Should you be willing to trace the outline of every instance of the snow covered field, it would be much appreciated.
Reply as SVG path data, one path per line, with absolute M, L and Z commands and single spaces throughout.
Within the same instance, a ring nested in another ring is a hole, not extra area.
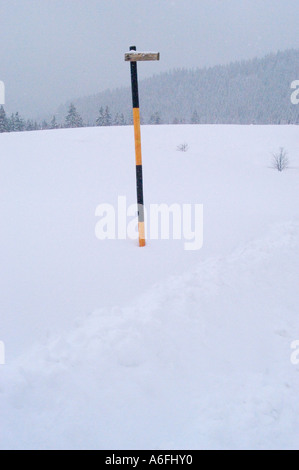
M 129 127 L 44 131 L 0 135 L 0 286 L 0 341 L 5 343 L 6 365 L 0 365 L 0 449 L 299 449 L 299 366 L 291 363 L 291 343 L 299 338 L 298 306 L 299 238 L 298 178 L 299 172 L 299 135 L 297 126 L 144 126 L 142 130 L 145 203 L 195 203 L 204 205 L 204 245 L 200 251 L 184 251 L 184 240 L 152 240 L 141 250 L 133 240 L 98 240 L 95 235 L 95 208 L 102 203 L 116 204 L 118 196 L 126 196 L 129 205 L 136 202 L 133 129 Z M 271 155 L 283 146 L 289 151 L 290 169 L 281 173 L 270 168 Z M 189 144 L 189 152 L 178 152 L 176 147 L 184 142 Z

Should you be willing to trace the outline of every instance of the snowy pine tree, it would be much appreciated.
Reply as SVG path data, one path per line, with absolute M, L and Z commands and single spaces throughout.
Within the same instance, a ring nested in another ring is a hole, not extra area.
M 82 118 L 78 112 L 74 104 L 72 102 L 69 107 L 68 113 L 65 119 L 65 127 L 68 128 L 74 128 L 83 127 L 83 122 Z
M 116 126 L 120 126 L 120 117 L 118 112 L 115 116 L 115 117 L 113 121 L 113 125 Z
M 8 122 L 5 111 L 2 105 L 0 108 L 0 133 L 7 132 L 8 130 Z
M 108 106 L 106 106 L 105 111 L 102 106 L 99 111 L 99 114 L 96 120 L 96 126 L 111 126 L 112 124 L 112 117 Z M 115 122 L 116 118 L 117 120 L 119 119 L 118 114 L 117 114 L 114 121 L 113 122 L 114 125 L 120 125 Z
M 125 118 L 123 113 L 121 113 L 119 119 L 119 125 L 123 126 L 127 124 L 126 123 Z
M 200 123 L 200 119 L 197 111 L 195 110 L 192 115 L 191 119 L 191 123 L 194 124 L 198 124 Z
M 104 126 L 105 124 L 105 119 L 104 110 L 102 106 L 99 111 L 99 114 L 96 120 L 96 126 Z
M 33 121 L 28 119 L 26 122 L 25 126 L 25 130 L 28 131 L 30 131 L 35 130 L 35 126 Z
M 8 128 L 9 132 L 14 132 L 16 131 L 15 124 L 15 114 L 14 116 L 13 112 L 8 120 Z
M 54 115 L 51 121 L 50 125 L 50 129 L 57 129 L 59 128 L 59 124 L 57 123 L 56 116 Z
M 14 121 L 14 125 L 15 131 L 20 132 L 25 130 L 25 123 L 23 119 L 24 118 L 21 118 L 18 112 L 15 115 Z
M 111 126 L 112 124 L 112 118 L 110 113 L 109 108 L 110 107 L 106 106 L 104 116 L 104 120 L 105 124 L 103 125 L 107 126 Z
M 156 112 L 150 116 L 149 124 L 151 124 L 158 125 L 162 123 L 162 122 L 159 112 Z

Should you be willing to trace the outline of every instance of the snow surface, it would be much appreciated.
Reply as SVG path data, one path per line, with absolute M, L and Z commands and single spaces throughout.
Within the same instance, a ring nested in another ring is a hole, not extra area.
M 145 196 L 146 203 L 196 203 L 204 205 L 204 247 L 198 251 L 183 251 L 184 241 L 151 241 L 141 250 L 133 240 L 99 241 L 95 236 L 95 209 L 101 203 L 116 203 L 119 195 L 126 195 L 129 204 L 136 202 L 133 129 L 129 127 L 43 131 L 0 135 L 0 215 L 1 219 L 0 272 L 1 293 L 0 308 L 0 339 L 6 346 L 6 365 L 0 367 L 0 449 L 299 449 L 299 367 L 291 364 L 291 343 L 299 338 L 298 307 L 299 236 L 298 183 L 298 126 L 143 126 L 142 132 Z M 282 174 L 270 168 L 271 154 L 282 146 L 288 149 L 291 167 Z M 175 150 L 183 142 L 188 142 L 190 150 L 185 153 Z

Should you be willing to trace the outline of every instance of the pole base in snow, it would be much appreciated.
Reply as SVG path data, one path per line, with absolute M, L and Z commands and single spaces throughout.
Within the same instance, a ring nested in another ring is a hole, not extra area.
M 138 226 L 139 230 L 139 246 L 142 247 L 146 246 L 145 234 L 144 223 L 145 222 L 139 222 Z

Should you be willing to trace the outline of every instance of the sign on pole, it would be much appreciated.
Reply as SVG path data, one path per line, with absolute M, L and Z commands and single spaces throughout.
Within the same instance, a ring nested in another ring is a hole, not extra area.
M 134 125 L 135 147 L 136 169 L 137 194 L 138 214 L 139 245 L 141 247 L 145 247 L 144 209 L 143 186 L 142 160 L 141 145 L 140 115 L 139 100 L 137 66 L 137 61 L 147 61 L 160 60 L 160 54 L 153 52 L 137 52 L 135 46 L 130 46 L 130 52 L 125 54 L 125 61 L 130 62 L 131 72 L 132 99 L 133 105 L 133 119 Z

